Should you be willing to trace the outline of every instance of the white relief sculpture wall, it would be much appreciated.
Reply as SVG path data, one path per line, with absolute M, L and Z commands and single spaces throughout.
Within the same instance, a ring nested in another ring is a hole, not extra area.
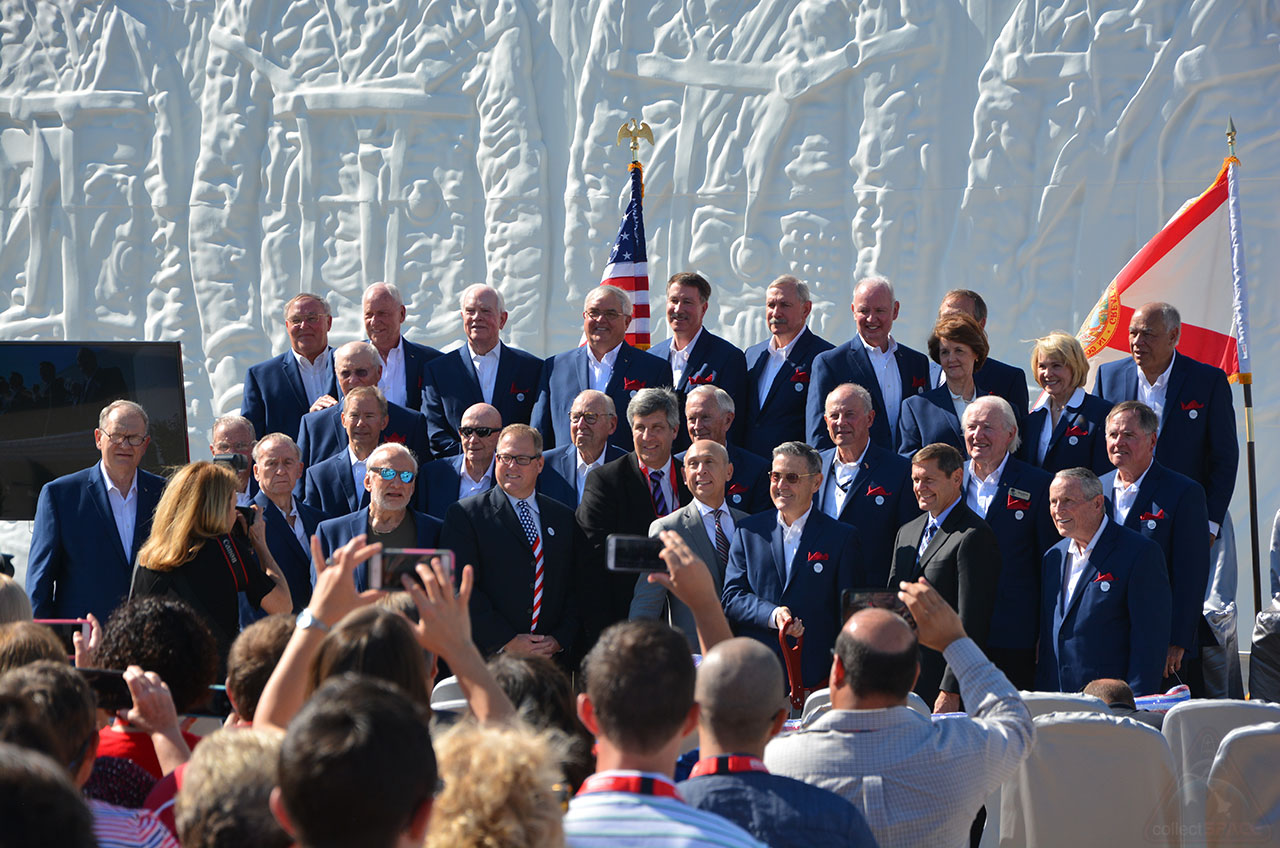
M 982 290 L 991 305 L 994 354 L 1021 364 L 1027 340 L 1051 328 L 1075 329 L 1110 277 L 1181 204 L 1208 185 L 1222 160 L 1227 115 L 1238 125 L 1253 315 L 1262 513 L 1280 507 L 1280 393 L 1272 388 L 1280 337 L 1268 331 L 1280 316 L 1271 271 L 1280 261 L 1280 2 L 1153 0 L 1121 6 L 1070 0 L 273 0 L 0 0 L 0 339 L 181 339 L 194 455 L 215 415 L 237 409 L 245 368 L 285 347 L 280 306 L 298 290 L 322 291 L 335 309 L 334 341 L 360 337 L 359 292 L 374 280 L 393 280 L 409 298 L 411 339 L 443 347 L 457 342 L 456 294 L 480 280 L 502 288 L 511 309 L 507 341 L 546 356 L 578 341 L 580 296 L 598 280 L 624 204 L 627 152 L 613 143 L 624 118 L 640 116 L 653 127 L 657 146 L 643 149 L 651 279 L 695 267 L 717 287 L 709 324 L 743 347 L 764 337 L 762 289 L 778 273 L 796 273 L 815 287 L 814 329 L 838 341 L 850 333 L 849 293 L 854 278 L 875 271 L 896 280 L 903 305 L 897 336 L 921 347 L 941 292 L 958 285 Z M 25 554 L 28 525 L 0 524 L 0 549 Z M 1242 530 L 1248 514 L 1240 485 L 1233 511 Z

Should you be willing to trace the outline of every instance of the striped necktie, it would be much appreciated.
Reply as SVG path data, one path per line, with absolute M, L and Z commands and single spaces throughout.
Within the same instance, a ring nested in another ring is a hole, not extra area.
M 727 566 L 730 545 L 721 523 L 721 517 L 724 511 L 723 509 L 715 509 L 712 513 L 714 517 L 715 543 L 718 561 L 722 570 Z
M 536 632 L 543 593 L 544 571 L 544 559 L 538 530 L 529 507 L 525 500 L 519 500 L 517 504 L 517 511 L 520 522 L 525 531 L 533 552 L 535 569 L 530 632 Z
M 660 517 L 665 516 L 669 511 L 665 496 L 661 484 L 664 474 L 661 470 L 649 471 L 649 477 L 652 484 L 652 488 L 651 492 L 655 513 Z
M 931 517 L 928 521 L 918 548 L 917 563 L 919 561 L 931 542 L 939 528 L 939 526 Z

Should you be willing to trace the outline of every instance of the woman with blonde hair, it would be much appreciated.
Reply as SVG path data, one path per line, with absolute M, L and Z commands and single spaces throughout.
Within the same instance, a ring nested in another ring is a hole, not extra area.
M 0 625 L 15 622 L 32 620 L 33 614 L 29 598 L 22 586 L 12 578 L 6 575 L 0 574 Z
M 1089 365 L 1083 348 L 1074 336 L 1062 331 L 1054 331 L 1034 342 L 1031 354 L 1031 369 L 1034 378 L 1044 391 L 1029 414 L 1023 440 L 1023 459 L 1052 473 L 1068 468 L 1085 467 L 1100 475 L 1113 469 L 1106 452 L 1105 421 L 1112 406 L 1110 402 L 1085 391 L 1084 387 L 1089 373 Z
M 244 592 L 249 604 L 270 613 L 291 612 L 292 604 L 288 584 L 266 545 L 264 524 L 257 506 L 252 507 L 254 518 L 244 535 L 243 522 L 236 510 L 237 478 L 233 470 L 203 460 L 180 468 L 168 482 L 156 509 L 149 538 L 139 551 L 131 596 L 172 594 L 189 603 L 206 620 L 218 644 L 223 661 L 239 628 L 238 592 Z

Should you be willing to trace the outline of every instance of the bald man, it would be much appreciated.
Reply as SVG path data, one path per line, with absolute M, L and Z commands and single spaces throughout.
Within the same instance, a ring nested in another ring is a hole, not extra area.
M 424 466 L 417 494 L 418 509 L 442 520 L 449 506 L 463 498 L 487 492 L 494 484 L 494 459 L 503 422 L 499 410 L 487 403 L 475 403 L 463 413 L 458 428 L 462 446 L 462 454 L 436 460 Z
M 763 759 L 769 769 L 836 792 L 859 806 L 880 846 L 933 845 L 954 848 L 968 845 L 971 825 L 990 792 L 1013 774 L 1029 751 L 1035 736 L 1031 716 L 1015 688 L 966 634 L 959 616 L 924 580 L 899 584 L 899 594 L 917 625 L 919 639 L 902 617 L 885 609 L 868 608 L 851 615 L 837 639 L 831 667 L 831 710 L 797 731 L 771 741 Z M 964 703 L 970 705 L 969 715 L 935 723 L 907 707 L 907 698 L 919 673 L 919 645 L 939 650 L 956 674 Z
M 706 654 L 697 672 L 695 698 L 699 708 L 700 759 L 688 779 L 679 784 L 680 793 L 689 805 L 720 815 L 744 828 L 761 841 L 776 848 L 808 848 L 812 846 L 873 846 L 877 844 L 862 814 L 853 804 L 830 791 L 791 778 L 769 773 L 762 760 L 767 742 L 777 734 L 790 713 L 782 695 L 783 671 L 774 653 L 754 639 L 740 637 L 720 642 Z

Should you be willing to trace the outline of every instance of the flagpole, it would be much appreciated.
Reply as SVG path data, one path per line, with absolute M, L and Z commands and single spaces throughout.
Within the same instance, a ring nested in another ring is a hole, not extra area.
M 1262 611 L 1262 580 L 1257 500 L 1256 454 L 1253 419 L 1252 379 L 1247 332 L 1247 294 L 1244 288 L 1244 258 L 1240 235 L 1238 198 L 1235 194 L 1234 169 L 1241 165 L 1235 155 L 1236 130 L 1233 121 L 1229 116 L 1227 132 L 1228 156 L 1226 161 L 1231 179 L 1229 213 L 1231 228 L 1233 276 L 1235 280 L 1236 308 L 1235 318 L 1240 364 L 1238 379 L 1242 386 L 1245 412 L 1246 452 L 1249 501 L 1253 596 L 1255 614 Z

